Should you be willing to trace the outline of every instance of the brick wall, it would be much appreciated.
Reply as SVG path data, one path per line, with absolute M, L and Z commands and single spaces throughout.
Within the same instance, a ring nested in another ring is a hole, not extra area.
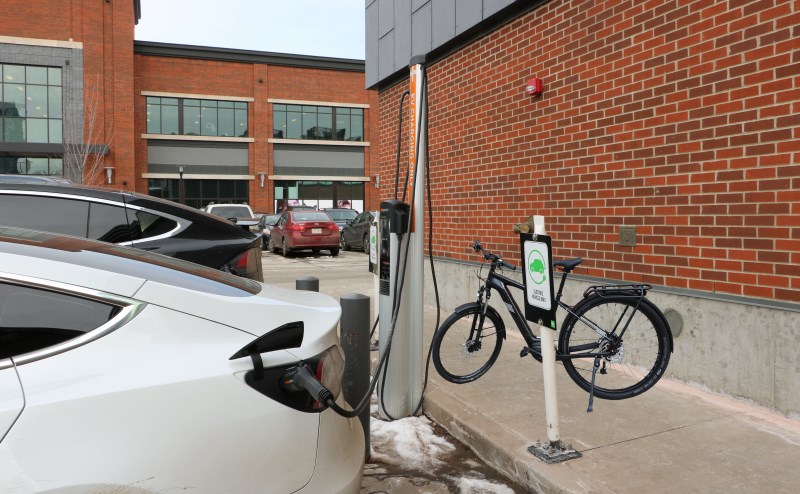
M 267 140 L 272 136 L 272 108 L 267 99 L 284 99 L 344 103 L 371 104 L 371 109 L 367 110 L 365 124 L 365 139 L 370 140 L 369 122 L 375 122 L 378 107 L 377 92 L 364 90 L 364 73 L 266 65 L 261 64 L 136 55 L 135 62 L 137 79 L 135 88 L 136 128 L 137 143 L 136 176 L 141 177 L 147 170 L 147 141 L 138 137 L 145 132 L 146 98 L 140 95 L 142 91 L 167 92 L 255 98 L 249 106 L 249 135 L 256 140 L 249 145 L 249 162 L 251 175 L 263 171 L 273 175 L 272 146 Z M 268 181 L 262 189 L 257 178 L 250 185 L 249 193 L 253 207 L 258 211 L 273 211 L 273 191 Z M 365 174 L 377 174 L 379 165 L 371 149 L 378 146 L 378 142 L 373 142 L 371 147 L 365 149 Z M 366 204 L 377 207 L 378 197 L 373 188 L 366 184 Z M 147 191 L 146 179 L 138 178 L 136 190 Z
M 800 303 L 800 40 L 800 2 L 787 0 L 761 1 L 583 1 L 553 0 L 429 66 L 430 128 L 434 221 L 434 256 L 475 260 L 466 247 L 474 237 L 510 258 L 519 258 L 518 240 L 511 226 L 531 214 L 545 214 L 556 258 L 583 256 L 586 275 Z M 393 196 L 398 99 L 409 83 L 405 81 L 380 92 L 382 197 Z M 638 245 L 629 248 L 618 244 L 620 226 L 636 226 Z M 526 81 L 535 75 L 544 79 L 545 93 L 537 98 L 524 95 Z

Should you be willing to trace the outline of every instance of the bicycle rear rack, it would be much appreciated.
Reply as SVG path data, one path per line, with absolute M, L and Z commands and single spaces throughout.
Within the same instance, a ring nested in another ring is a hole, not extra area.
M 595 294 L 601 297 L 615 295 L 616 296 L 643 298 L 652 287 L 650 284 L 623 284 L 621 285 L 601 285 L 589 287 L 583 294 L 584 298 L 589 296 Z

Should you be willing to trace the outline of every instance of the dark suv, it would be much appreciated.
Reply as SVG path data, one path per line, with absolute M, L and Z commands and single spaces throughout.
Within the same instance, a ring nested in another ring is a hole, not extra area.
M 376 211 L 366 211 L 361 213 L 351 220 L 347 220 L 346 224 L 341 231 L 340 248 L 343 250 L 349 250 L 352 248 L 359 248 L 369 253 L 369 240 L 370 227 L 377 213 Z
M 141 194 L 75 185 L 59 184 L 0 184 L 0 225 L 33 229 L 99 240 L 120 245 L 129 246 L 189 261 L 263 282 L 260 235 L 248 232 L 225 220 L 173 202 Z

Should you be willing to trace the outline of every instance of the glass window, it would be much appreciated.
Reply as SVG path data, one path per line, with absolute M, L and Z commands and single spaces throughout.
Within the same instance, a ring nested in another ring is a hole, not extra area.
M 7 142 L 25 142 L 25 119 L 21 118 L 4 118 L 4 140 Z
M 234 136 L 234 110 L 231 108 L 220 108 L 218 111 L 218 126 L 219 124 L 218 134 L 219 136 L 232 137 Z
M 48 143 L 48 121 L 45 119 L 39 119 L 27 118 L 27 142 L 36 143 Z
M 7 83 L 11 82 L 23 84 L 25 83 L 25 67 L 20 65 L 3 65 L 3 81 Z
M 201 127 L 200 122 L 200 114 L 199 101 L 197 106 L 184 106 L 183 111 L 183 122 L 184 128 L 182 134 L 185 135 L 200 135 L 200 131 Z
M 85 238 L 87 233 L 88 203 L 83 201 L 37 196 L 30 196 L 10 194 L 0 194 L 0 225 L 13 226 L 81 237 Z
M 161 106 L 149 103 L 147 105 L 147 133 L 152 134 L 161 134 Z M 149 101 L 152 98 L 148 98 Z
M 111 243 L 115 243 L 130 242 L 133 236 L 131 228 L 128 223 L 124 208 L 102 204 L 94 203 L 90 203 L 89 209 L 88 232 L 88 238 L 94 239 Z
M 47 70 L 45 67 L 28 66 L 26 69 L 26 84 L 47 85 Z
M 201 109 L 201 135 L 208 136 L 218 136 L 217 127 L 217 108 L 202 106 Z
M 48 120 L 49 132 L 49 143 L 59 143 L 63 142 L 62 127 L 62 120 L 50 119 L 52 120 Z
M 50 158 L 50 175 L 54 175 L 63 176 L 63 158 Z
M 302 134 L 301 123 L 301 112 L 297 111 L 291 111 L 287 113 L 287 131 L 286 138 L 293 139 L 300 139 Z
M 26 168 L 27 166 L 26 174 L 35 175 L 45 175 L 49 174 L 48 158 L 35 158 L 31 157 L 26 159 Z
M 222 109 L 223 108 L 234 108 L 234 102 L 232 101 L 219 101 L 218 104 L 218 108 Z
M 357 141 L 363 141 L 363 117 L 354 115 L 351 118 L 351 126 L 350 128 L 351 136 L 350 140 Z
M 341 110 L 343 109 L 337 109 L 336 114 L 336 140 L 350 140 L 350 118 L 349 114 L 342 113 Z
M 48 105 L 47 116 L 50 118 L 62 118 L 62 87 L 56 87 L 52 86 L 48 88 Z
M 47 88 L 44 86 L 27 86 L 27 92 L 26 96 L 27 104 L 26 109 L 28 117 L 42 118 L 47 116 L 47 110 L 48 106 L 47 101 Z
M 161 134 L 166 134 L 175 135 L 179 133 L 178 118 L 178 106 L 163 105 L 161 115 Z
M 273 138 L 282 138 L 286 137 L 287 128 L 286 117 L 286 113 L 275 111 L 273 119 Z
M 140 239 L 149 238 L 168 233 L 177 227 L 177 222 L 142 210 L 137 211 L 129 210 L 129 214 L 133 213 L 135 216 L 134 224 L 138 230 L 135 234 L 135 239 Z
M 246 108 L 242 109 L 237 108 L 235 111 L 235 132 L 237 137 L 247 137 L 248 135 L 247 112 Z
M 304 139 L 318 139 L 317 134 L 317 129 L 318 125 L 316 107 L 312 107 L 304 106 L 302 113 L 302 132 L 301 137 Z
M 7 358 L 46 348 L 72 339 L 101 326 L 113 318 L 118 311 L 118 307 L 92 300 L 85 299 L 70 295 L 6 283 L 0 283 L 0 339 L 3 343 L 0 347 L 0 359 Z
M 50 67 L 46 70 L 48 70 L 48 85 L 55 86 L 62 86 L 62 73 L 61 68 L 54 67 Z
M 25 86 L 20 84 L 3 84 L 3 99 L 2 108 L 4 116 L 18 117 L 22 117 L 26 116 Z

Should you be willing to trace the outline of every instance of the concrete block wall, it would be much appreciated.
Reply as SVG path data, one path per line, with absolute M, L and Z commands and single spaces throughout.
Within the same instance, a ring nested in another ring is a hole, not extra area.
M 662 311 L 678 313 L 678 320 L 671 316 L 674 335 L 674 350 L 665 376 L 707 388 L 713 392 L 748 400 L 791 417 L 800 416 L 800 359 L 797 349 L 800 344 L 800 309 L 769 307 L 753 303 L 676 294 L 657 287 L 647 295 Z M 474 301 L 480 284 L 475 274 L 478 264 L 459 261 L 435 260 L 435 267 L 442 310 L 441 321 L 445 320 L 457 305 Z M 601 283 L 571 277 L 566 282 L 563 300 L 571 305 L 578 303 L 587 287 Z M 436 306 L 428 259 L 425 260 L 425 305 Z M 495 295 L 491 303 L 503 317 L 507 331 L 516 333 L 517 329 L 499 297 Z M 506 340 L 503 351 L 517 353 L 523 348 L 512 344 L 519 339 Z M 556 314 L 559 329 L 567 314 L 560 308 Z M 522 291 L 512 289 L 519 305 L 524 308 Z M 505 275 L 521 282 L 521 273 L 505 271 Z M 541 372 L 539 365 L 529 357 L 532 372 Z M 518 256 L 506 258 L 510 263 L 519 264 Z M 539 334 L 538 328 L 530 323 L 535 335 Z M 560 280 L 556 278 L 556 290 Z

